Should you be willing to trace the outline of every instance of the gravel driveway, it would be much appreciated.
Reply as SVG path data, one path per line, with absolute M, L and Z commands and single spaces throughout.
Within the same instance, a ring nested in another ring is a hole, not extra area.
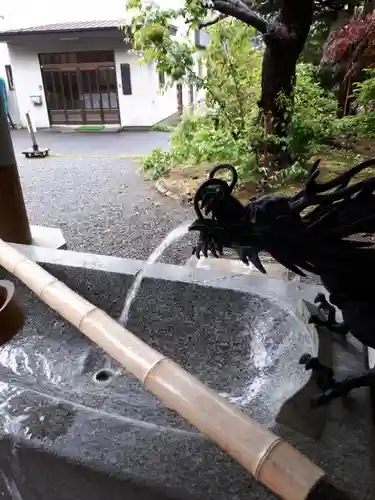
M 68 243 L 69 249 L 131 258 L 146 259 L 168 232 L 187 219 L 195 216 L 191 209 L 182 207 L 179 203 L 158 194 L 152 184 L 145 181 L 139 171 L 139 161 L 109 157 L 92 158 L 79 156 L 78 148 L 85 151 L 104 155 L 104 149 L 112 143 L 111 150 L 119 154 L 128 154 L 129 148 L 124 147 L 121 134 L 57 134 L 47 133 L 42 136 L 56 138 L 56 142 L 61 152 L 71 153 L 74 157 L 51 157 L 44 159 L 27 160 L 17 154 L 20 175 L 29 217 L 32 224 L 60 227 Z M 182 242 L 166 252 L 164 261 L 174 263 L 184 262 L 191 253 L 191 237 L 186 236 Z M 155 136 L 151 133 L 152 141 L 138 132 L 132 147 L 141 144 L 144 152 L 150 151 L 155 145 Z M 17 132 L 13 134 L 15 152 L 19 153 L 26 136 L 24 132 Z M 74 143 L 74 148 L 69 147 Z

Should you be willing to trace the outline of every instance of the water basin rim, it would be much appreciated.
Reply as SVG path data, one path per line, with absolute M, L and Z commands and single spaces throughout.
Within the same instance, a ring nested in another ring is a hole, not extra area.
M 250 286 L 258 288 L 268 282 L 273 289 L 280 290 L 281 295 L 285 295 L 285 291 L 292 291 L 312 301 L 316 294 L 325 290 L 322 286 L 289 282 L 283 284 L 280 280 L 269 278 L 265 276 L 250 276 L 236 275 L 198 268 L 194 270 L 194 276 L 191 268 L 187 266 L 182 266 L 157 262 L 148 266 L 145 275 L 145 279 L 149 278 L 186 283 L 194 283 L 199 285 L 229 289 L 236 291 L 247 290 Z M 17 250 L 31 260 L 39 264 L 59 267 L 78 268 L 130 276 L 135 277 L 144 266 L 147 261 L 97 254 L 37 247 L 32 245 L 10 244 Z

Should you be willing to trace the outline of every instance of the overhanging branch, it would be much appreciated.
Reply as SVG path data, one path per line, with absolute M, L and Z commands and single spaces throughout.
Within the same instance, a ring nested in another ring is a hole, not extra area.
M 199 28 L 202 28 L 211 26 L 219 22 L 227 17 L 229 17 L 225 14 L 221 14 L 217 16 L 216 16 L 212 19 L 211 20 L 203 21 L 199 23 Z
M 213 8 L 221 13 L 225 15 L 234 17 L 257 29 L 260 33 L 266 34 L 269 26 L 268 22 L 254 11 L 249 8 L 243 1 L 239 0 L 213 0 Z

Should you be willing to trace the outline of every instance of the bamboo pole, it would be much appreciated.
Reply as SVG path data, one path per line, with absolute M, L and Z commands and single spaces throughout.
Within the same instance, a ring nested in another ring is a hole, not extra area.
M 258 480 L 284 500 L 343 500 L 349 498 L 330 484 L 323 470 L 286 442 L 250 418 L 233 405 L 203 384 L 173 361 L 150 347 L 130 332 L 122 327 L 105 313 L 80 296 L 10 245 L 0 239 L 0 265 L 19 279 L 43 301 L 121 364 L 126 369 L 144 383 L 145 387 L 160 399 L 168 407 L 177 412 L 236 460 Z M 0 310 L 0 330 L 4 327 Z

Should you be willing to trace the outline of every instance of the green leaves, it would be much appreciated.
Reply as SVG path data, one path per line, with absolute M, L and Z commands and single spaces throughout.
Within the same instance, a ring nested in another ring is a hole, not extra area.
M 170 153 L 163 151 L 159 148 L 156 148 L 152 153 L 144 158 L 142 162 L 142 167 L 148 178 L 152 180 L 156 180 L 168 171 L 172 164 L 172 156 Z
M 157 7 L 151 7 L 143 4 L 141 0 L 131 0 L 127 6 L 127 10 L 138 9 L 138 13 L 133 16 L 132 23 L 134 49 L 141 53 L 143 61 L 147 63 L 156 63 L 157 70 L 164 72 L 169 79 L 170 84 L 174 82 L 188 81 L 193 73 L 195 48 L 193 43 L 176 36 L 176 24 L 181 24 L 181 20 L 191 16 L 190 24 L 196 23 L 201 15 L 206 15 L 206 9 L 201 6 L 200 1 L 187 1 L 186 6 L 182 9 L 161 9 Z
M 375 108 L 375 69 L 369 68 L 364 71 L 368 78 L 362 82 L 358 82 L 354 84 L 354 94 L 358 103 L 366 110 Z
M 337 119 L 334 124 L 336 136 L 340 136 L 351 142 L 363 138 L 375 138 L 375 69 L 367 69 L 364 71 L 369 77 L 363 81 L 354 83 L 353 95 L 356 101 L 356 108 L 357 114 L 352 116 L 349 115 L 341 119 Z
M 309 64 L 300 63 L 297 67 L 297 80 L 295 92 L 295 97 L 291 121 L 288 127 L 287 143 L 288 149 L 294 158 L 303 160 L 315 153 L 320 146 L 333 134 L 333 128 L 336 117 L 337 104 L 333 94 L 326 91 L 321 87 L 317 80 L 315 67 Z
M 142 5 L 142 0 L 128 0 L 126 7 L 126 10 L 139 9 L 141 9 Z
M 198 50 L 192 41 L 174 35 L 173 26 L 186 26 L 187 33 L 198 26 L 199 22 L 206 18 L 210 9 L 200 0 L 186 0 L 183 8 L 178 10 L 141 7 L 141 0 L 131 0 L 131 5 L 140 10 L 133 20 L 134 46 L 141 52 L 144 61 L 156 63 L 157 69 L 164 72 L 170 84 L 177 82 L 186 82 L 204 91 L 207 111 L 205 116 L 185 114 L 180 124 L 173 130 L 171 152 L 167 153 L 157 150 L 143 161 L 143 167 L 149 176 L 155 178 L 167 171 L 173 165 L 178 165 L 226 162 L 234 164 L 240 171 L 243 179 L 252 179 L 259 187 L 274 186 L 296 180 L 306 173 L 305 162 L 332 133 L 335 118 L 336 106 L 334 97 L 319 86 L 313 65 L 299 64 L 297 70 L 297 83 L 294 95 L 294 101 L 286 102 L 285 115 L 286 137 L 281 138 L 271 134 L 272 120 L 267 121 L 259 112 L 258 103 L 261 93 L 261 72 L 263 53 L 255 42 L 256 34 L 254 29 L 233 18 L 225 19 L 207 29 L 212 43 L 204 50 Z M 281 151 L 294 160 L 292 166 L 277 172 L 272 163 L 275 154 Z

